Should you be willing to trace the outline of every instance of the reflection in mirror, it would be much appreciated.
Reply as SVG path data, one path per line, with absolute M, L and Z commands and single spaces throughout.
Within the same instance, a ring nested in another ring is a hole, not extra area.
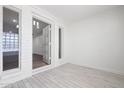
M 59 55 L 58 56 L 60 60 L 62 57 L 62 28 L 59 28 Z
M 16 68 L 20 67 L 19 66 L 19 13 L 15 11 L 11 10 L 7 8 L 3 7 L 3 40 L 2 38 L 3 44 L 2 42 L 3 48 L 3 71 L 4 71 Z

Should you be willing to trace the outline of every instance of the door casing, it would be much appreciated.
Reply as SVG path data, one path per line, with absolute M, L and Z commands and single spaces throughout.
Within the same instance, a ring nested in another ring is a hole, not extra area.
M 50 46 L 49 49 L 50 47 L 49 56 L 50 56 L 49 59 L 51 63 L 52 64 L 50 64 L 46 66 L 37 68 L 38 69 L 33 69 L 33 66 L 32 66 L 32 70 L 33 74 L 34 74 L 44 71 L 53 67 L 54 65 L 53 60 L 54 60 L 52 56 L 53 51 L 52 53 L 53 48 L 52 50 L 53 46 L 52 48 L 52 31 L 54 31 L 54 22 L 53 21 L 49 19 L 34 12 L 32 12 L 32 18 L 35 18 L 40 20 L 46 23 L 50 24 L 50 43 L 49 41 Z M 33 39 L 32 41 L 32 51 L 33 49 Z M 33 65 L 33 59 L 32 61 L 32 65 Z M 33 30 L 32 31 L 33 33 Z M 33 54 L 33 51 L 32 52 Z
M 21 24 L 22 24 L 21 20 L 22 16 L 21 18 L 22 13 L 23 12 L 19 9 L 13 6 L 9 5 L 4 5 L 6 6 L 2 6 L 0 7 L 1 13 L 2 15 L 0 19 L 1 19 L 0 22 L 1 26 L 0 24 L 1 29 L 0 27 L 1 31 L 0 33 L 1 37 L 0 39 L 1 47 L 0 45 L 1 55 L 1 63 L 0 61 L 1 68 L 0 66 L 1 70 L 0 68 L 1 72 L 1 75 L 2 77 L 12 75 L 10 74 L 14 74 L 17 73 L 21 71 L 21 46 L 22 48 L 21 44 L 22 46 L 21 42 L 22 34 L 22 29 L 21 31 L 22 27 Z M 19 13 L 19 67 L 17 68 L 12 69 L 5 71 L 3 71 L 3 56 L 2 43 L 3 29 L 3 7 L 4 7 L 17 12 Z

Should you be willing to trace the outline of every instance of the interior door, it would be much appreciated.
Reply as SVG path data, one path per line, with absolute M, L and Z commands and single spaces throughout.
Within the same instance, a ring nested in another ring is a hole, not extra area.
M 19 10 L 16 9 L 11 7 L 12 8 L 8 7 L 10 8 L 6 7 L 3 7 L 3 30 L 2 34 L 3 32 L 2 37 L 2 52 L 3 58 L 2 56 L 3 64 L 3 71 L 6 71 L 14 69 L 19 69 L 19 61 L 20 53 L 19 48 L 20 44 L 19 46 L 20 42 L 20 27 L 19 29 L 20 23 L 20 14 Z
M 43 29 L 44 36 L 43 34 L 44 38 L 44 60 L 47 64 L 51 64 L 51 26 L 49 25 L 47 26 Z

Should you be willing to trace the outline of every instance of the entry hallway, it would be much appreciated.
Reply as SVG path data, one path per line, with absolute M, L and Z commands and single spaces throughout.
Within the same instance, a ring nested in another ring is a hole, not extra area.
M 85 67 L 72 64 L 68 63 L 66 64 L 65 64 L 56 68 L 34 75 L 31 77 L 6 86 L 6 88 L 69 88 L 100 88 L 98 87 L 102 88 L 104 87 L 109 88 L 114 88 L 118 87 L 120 88 L 124 88 L 124 76 L 112 73 L 99 70 Z

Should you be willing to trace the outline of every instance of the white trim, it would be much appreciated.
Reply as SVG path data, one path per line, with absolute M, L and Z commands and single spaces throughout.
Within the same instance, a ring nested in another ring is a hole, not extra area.
M 52 48 L 55 48 L 51 46 L 53 45 L 51 43 L 52 43 L 51 39 L 52 41 L 52 31 L 55 31 L 52 29 L 54 25 L 54 22 L 48 18 L 41 15 L 37 13 L 33 12 L 32 13 L 32 19 L 35 18 L 46 23 L 50 25 L 51 26 L 50 30 L 51 28 L 50 34 L 50 45 L 51 47 L 49 52 L 50 54 L 49 53 L 51 60 L 50 58 L 50 63 L 52 63 L 46 66 L 42 67 L 40 67 L 35 69 L 34 70 L 32 65 L 32 72 L 33 74 L 36 73 L 44 71 L 49 69 L 52 68 L 53 61 L 52 60 Z M 33 39 L 32 41 L 32 50 L 33 50 Z M 33 65 L 33 61 L 32 59 L 32 63 Z M 33 33 L 33 30 L 32 31 Z M 32 51 L 32 52 L 33 52 L 33 51 Z
M 32 75 L 34 75 L 42 72 L 47 70 L 52 69 L 52 65 L 48 65 L 41 67 L 33 70 L 32 73 Z
M 2 6 L 2 13 L 3 11 L 3 7 L 7 8 L 13 11 L 15 11 L 19 13 L 19 67 L 17 68 L 12 69 L 4 71 L 3 70 L 3 59 L 2 62 L 2 77 L 6 76 L 7 75 L 8 76 L 12 74 L 17 73 L 20 71 L 21 71 L 21 35 L 22 37 L 21 28 L 21 16 L 22 12 L 21 14 L 22 11 L 19 9 L 13 6 L 8 6 L 4 5 L 6 6 Z M 2 36 L 3 34 L 3 29 L 2 31 Z M 3 53 L 2 51 L 2 56 L 3 58 Z M 2 20 L 2 24 L 3 26 L 3 22 Z M 2 49 L 3 52 L 4 50 Z M 3 13 L 2 14 L 3 16 Z M 2 19 L 3 19 L 3 18 L 2 17 Z M 1 40 L 2 42 L 2 39 Z
M 2 64 L 3 66 L 2 61 L 2 34 L 3 28 L 2 24 L 3 16 L 2 6 L 0 6 L 0 15 L 1 13 L 0 20 L 0 80 L 1 82 L 2 70 Z
M 32 17 L 33 17 L 42 21 L 51 25 L 52 23 L 53 25 L 53 21 L 48 18 L 37 13 L 33 11 L 32 13 Z
M 3 71 L 2 75 L 2 79 L 9 76 L 13 75 L 21 71 L 17 68 L 14 68 L 14 69 Z
M 68 62 L 68 63 L 76 65 L 85 67 L 93 69 L 99 70 L 112 73 L 120 75 L 123 75 L 124 77 L 124 73 L 114 70 L 110 69 L 97 67 L 93 66 L 85 65 L 76 63 Z

